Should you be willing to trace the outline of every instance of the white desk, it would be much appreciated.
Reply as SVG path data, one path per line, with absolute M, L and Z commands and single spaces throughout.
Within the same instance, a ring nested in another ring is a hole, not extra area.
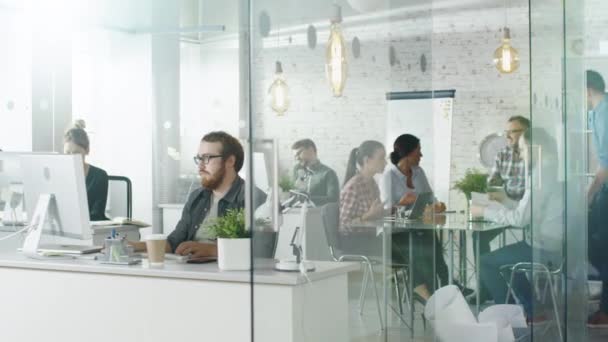
M 58 237 L 56 238 L 45 238 L 48 239 L 56 239 L 59 241 L 51 241 L 54 243 L 62 243 L 62 241 L 69 241 L 65 243 L 103 246 L 105 238 L 111 235 L 112 230 L 114 230 L 118 233 L 124 236 L 130 241 L 139 241 L 142 235 L 142 231 L 147 231 L 150 227 L 141 228 L 135 225 L 113 225 L 111 226 L 95 226 L 91 227 L 91 239 L 87 240 L 76 240 Z M 4 226 L 0 221 L 0 234 L 15 232 L 25 228 L 22 226 Z
M 272 271 L 269 260 L 259 261 L 254 277 L 252 302 L 251 272 L 220 272 L 215 264 L 179 264 L 168 260 L 162 270 L 141 266 L 118 266 L 98 264 L 89 260 L 42 260 L 27 259 L 21 254 L 4 250 L 0 255 L 0 308 L 1 336 L 3 341 L 148 341 L 204 341 L 240 342 L 251 341 L 252 303 L 255 341 L 271 342 L 330 341 L 348 341 L 347 273 L 359 269 L 359 264 L 318 262 L 316 272 L 309 273 L 310 284 L 302 275 Z

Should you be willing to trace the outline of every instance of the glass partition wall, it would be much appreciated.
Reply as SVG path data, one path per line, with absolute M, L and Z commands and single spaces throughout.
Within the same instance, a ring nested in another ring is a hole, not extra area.
M 315 1 L 307 3 L 250 1 L 250 138 L 255 186 L 269 186 L 267 202 L 255 203 L 253 257 L 272 254 L 275 261 L 253 259 L 253 331 L 256 340 L 266 340 L 272 329 L 292 329 L 292 340 L 389 341 L 428 341 L 492 340 L 492 335 L 510 332 L 482 325 L 494 316 L 492 304 L 519 303 L 519 320 L 510 321 L 515 337 L 539 341 L 582 340 L 586 338 L 587 299 L 586 218 L 586 149 L 584 63 L 577 48 L 585 38 L 584 5 L 550 1 L 467 2 L 447 1 Z M 501 188 L 490 178 L 512 166 L 496 165 L 497 152 L 510 146 L 520 181 L 505 185 L 507 198 L 501 211 L 469 192 L 489 192 L 489 199 L 500 199 Z M 256 279 L 273 268 L 302 274 L 295 288 L 277 287 L 276 293 L 256 292 Z M 265 301 L 283 299 L 290 290 L 295 298 L 285 306 L 289 324 L 278 327 L 261 319 Z M 405 195 L 411 191 L 424 200 L 424 192 L 433 191 L 428 204 L 441 201 L 417 218 L 413 216 L 419 203 Z M 522 141 L 515 123 L 531 127 Z M 504 217 L 516 214 L 517 222 Z M 423 171 L 427 182 L 419 183 Z
M 532 211 L 531 220 L 532 270 L 530 278 L 535 286 L 534 292 L 533 317 L 549 320 L 550 329 L 535 325 L 532 331 L 532 339 L 542 341 L 565 340 L 586 340 L 587 300 L 587 198 L 588 181 L 587 162 L 586 93 L 584 72 L 586 67 L 582 59 L 585 31 L 585 1 L 574 4 L 547 0 L 549 1 L 530 1 L 530 66 L 531 148 L 530 168 Z M 540 283 L 546 290 L 539 289 Z

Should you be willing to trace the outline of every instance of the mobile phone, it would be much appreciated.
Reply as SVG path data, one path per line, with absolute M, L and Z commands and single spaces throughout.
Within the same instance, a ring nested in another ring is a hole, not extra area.
M 195 264 L 207 263 L 216 262 L 218 258 L 214 257 L 200 257 L 198 258 L 192 258 L 186 261 L 186 263 Z

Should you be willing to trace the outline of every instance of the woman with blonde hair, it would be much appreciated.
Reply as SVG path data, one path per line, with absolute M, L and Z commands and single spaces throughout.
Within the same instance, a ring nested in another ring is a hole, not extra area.
M 102 220 L 106 220 L 105 211 L 108 193 L 108 174 L 102 169 L 94 166 L 86 162 L 86 155 L 88 155 L 90 150 L 90 143 L 88 135 L 85 130 L 86 126 L 84 120 L 76 120 L 71 128 L 66 131 L 64 135 L 64 154 L 81 154 L 83 159 L 84 168 L 90 220 L 95 221 Z

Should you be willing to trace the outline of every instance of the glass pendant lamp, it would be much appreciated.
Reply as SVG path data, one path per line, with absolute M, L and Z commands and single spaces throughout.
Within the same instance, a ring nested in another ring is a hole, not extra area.
M 517 70 L 520 64 L 520 60 L 518 51 L 511 46 L 511 39 L 510 32 L 509 28 L 505 27 L 502 45 L 497 48 L 494 53 L 494 57 L 493 61 L 495 66 L 501 73 L 508 74 L 513 72 Z
M 345 84 L 347 76 L 346 45 L 341 29 L 340 24 L 342 22 L 341 7 L 337 5 L 334 5 L 334 14 L 331 20 L 330 32 L 326 50 L 326 62 L 325 66 L 326 72 L 326 76 L 330 85 L 332 92 L 335 97 L 341 97 Z
M 268 92 L 270 96 L 270 105 L 273 111 L 277 112 L 277 115 L 282 116 L 288 110 L 289 106 L 289 97 L 288 99 L 289 90 L 287 84 L 284 79 L 282 65 L 280 61 L 277 61 L 275 68 L 275 78 L 273 82 L 269 88 Z

